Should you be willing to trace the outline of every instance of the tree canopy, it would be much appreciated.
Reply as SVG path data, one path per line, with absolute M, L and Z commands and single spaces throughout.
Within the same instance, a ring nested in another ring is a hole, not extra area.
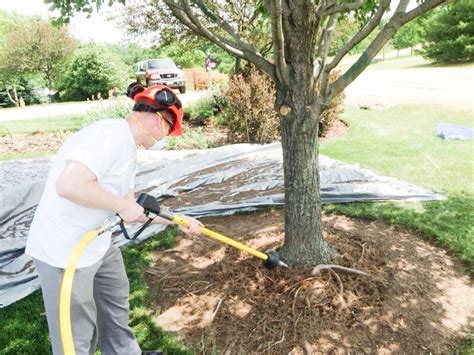
M 289 264 L 315 264 L 328 262 L 331 258 L 331 248 L 323 238 L 318 157 L 318 129 L 322 114 L 334 98 L 338 95 L 364 71 L 382 48 L 402 26 L 447 1 L 444 0 L 421 0 L 414 9 L 408 10 L 409 0 L 399 0 L 391 10 L 392 1 L 388 0 L 315 0 L 303 0 L 299 1 L 279 0 L 231 1 L 223 2 L 212 0 L 163 0 L 169 11 L 183 26 L 196 35 L 218 46 L 232 55 L 250 62 L 271 78 L 275 85 L 276 95 L 274 106 L 280 120 L 285 188 L 285 242 L 280 250 L 282 258 Z M 357 20 L 359 25 L 356 33 L 336 50 L 332 58 L 328 57 L 329 49 L 338 25 L 343 18 Z M 91 9 L 95 5 L 100 6 L 103 0 L 46 0 L 61 11 L 63 18 L 75 11 Z M 329 80 L 343 58 L 360 43 L 374 34 L 373 38 L 357 60 L 334 81 Z M 258 24 L 257 31 L 248 30 L 247 23 L 252 27 Z M 160 16 L 158 10 L 153 18 Z M 389 18 L 382 22 L 385 15 Z
M 427 19 L 424 24 L 424 29 L 425 33 L 422 37 L 422 41 L 423 49 L 419 52 L 426 58 L 440 62 L 451 62 L 474 61 L 474 2 L 470 0 L 458 0 L 451 3 Z
M 35 17 L 26 17 L 13 14 L 3 13 L 2 17 L 6 19 L 0 30 L 0 80 L 7 93 L 10 87 L 14 92 L 32 77 L 41 80 L 51 89 L 54 82 L 65 69 L 67 60 L 75 49 L 76 43 L 69 34 L 66 27 L 54 27 L 48 21 Z M 18 98 L 11 97 L 12 101 L 18 104 Z

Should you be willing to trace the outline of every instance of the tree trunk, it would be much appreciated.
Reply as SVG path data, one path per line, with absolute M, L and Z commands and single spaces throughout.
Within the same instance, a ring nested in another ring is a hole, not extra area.
M 4 88 L 6 88 L 6 92 L 9 99 L 11 103 L 12 103 L 17 107 L 21 106 L 20 105 L 15 85 L 13 85 L 13 90 L 14 96 L 12 97 L 7 87 Z
M 239 75 L 241 72 L 241 58 L 237 57 L 235 58 L 234 73 L 235 75 Z
M 283 260 L 290 265 L 301 264 L 313 264 L 327 263 L 331 255 L 331 249 L 323 237 L 323 228 L 321 218 L 321 208 L 319 174 L 318 152 L 318 125 L 321 109 L 314 97 L 309 99 L 295 100 L 291 103 L 291 110 L 285 116 L 285 106 L 280 110 L 284 169 L 285 193 L 285 242 L 279 252 Z M 277 92 L 277 108 L 279 99 L 284 96 L 284 92 Z M 309 106 L 305 106 L 303 102 L 315 102 Z

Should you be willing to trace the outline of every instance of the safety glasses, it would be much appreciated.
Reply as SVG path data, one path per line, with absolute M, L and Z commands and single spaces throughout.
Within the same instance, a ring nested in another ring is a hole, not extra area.
M 169 130 L 168 134 L 173 131 L 174 127 L 174 122 L 171 122 L 173 121 L 169 119 L 159 112 L 156 112 L 157 116 L 161 118 L 163 120 L 167 122 L 169 126 Z M 164 128 L 163 129 L 164 131 Z

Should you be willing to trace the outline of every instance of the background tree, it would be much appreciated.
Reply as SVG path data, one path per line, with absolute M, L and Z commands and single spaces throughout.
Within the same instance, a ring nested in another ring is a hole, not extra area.
M 25 21 L 26 23 L 26 18 L 15 13 L 2 10 L 0 10 L 0 84 L 1 88 L 0 99 L 0 104 L 3 106 L 7 106 L 12 105 L 19 106 L 20 100 L 25 90 L 25 84 L 27 81 L 26 75 L 16 68 L 6 65 L 5 61 L 12 59 L 7 57 L 6 56 L 6 50 L 8 35 L 22 26 Z
M 457 0 L 444 7 L 424 22 L 424 33 L 421 38 L 422 46 L 420 53 L 423 57 L 439 62 L 451 62 L 474 61 L 474 2 L 471 0 Z
M 124 88 L 128 80 L 128 75 L 127 68 L 115 54 L 104 46 L 92 45 L 87 45 L 76 50 L 64 76 L 63 76 L 60 88 L 63 92 L 63 98 L 69 100 L 84 100 L 98 97 L 107 98 L 109 90 L 115 87 Z
M 174 17 L 168 7 L 162 2 L 154 0 L 132 0 L 127 2 L 123 12 L 119 19 L 131 37 L 146 35 L 157 49 L 164 54 L 173 58 L 175 62 L 183 66 L 190 67 L 198 65 L 202 67 L 206 53 L 211 53 L 213 58 L 218 65 L 218 69 L 224 72 L 229 72 L 230 66 L 229 54 L 217 46 L 204 39 L 198 37 L 187 27 Z M 268 30 L 268 20 L 260 15 L 264 12 L 262 2 L 258 0 L 243 0 L 219 4 L 219 11 L 223 12 L 227 22 L 236 28 L 238 32 L 242 37 L 253 41 L 264 56 L 271 47 L 271 36 Z M 234 63 L 233 72 L 239 72 L 241 65 L 241 58 L 232 55 Z M 211 21 L 206 21 L 205 26 L 215 29 L 215 24 Z M 217 7 L 215 1 L 212 6 Z
M 57 28 L 52 26 L 49 22 L 37 18 L 31 17 L 21 25 L 8 32 L 1 48 L 0 65 L 6 84 L 14 84 L 20 76 L 29 75 L 39 75 L 45 82 L 48 88 L 52 89 L 55 79 L 59 77 L 64 70 L 66 61 L 70 56 L 76 46 L 76 42 L 69 35 L 65 27 Z
M 392 40 L 392 44 L 395 49 L 397 49 L 397 56 L 399 50 L 407 48 L 411 48 L 411 54 L 413 54 L 413 47 L 420 43 L 423 29 L 420 21 L 417 19 L 410 22 L 401 27 L 401 29 L 393 36 Z
M 233 55 L 253 63 L 272 79 L 276 88 L 275 109 L 278 113 L 281 127 L 285 189 L 285 242 L 280 251 L 283 259 L 291 264 L 316 264 L 328 262 L 331 256 L 331 249 L 323 238 L 321 216 L 320 188 L 318 158 L 319 151 L 318 128 L 321 115 L 331 101 L 365 70 L 377 54 L 401 26 L 443 3 L 443 0 L 423 0 L 414 9 L 407 11 L 409 0 L 400 0 L 390 17 L 358 60 L 333 82 L 329 83 L 330 75 L 345 55 L 379 26 L 383 16 L 389 9 L 391 1 L 387 0 L 353 1 L 315 0 L 265 0 L 264 12 L 256 12 L 255 21 L 265 23 L 265 11 L 269 19 L 261 29 L 272 37 L 272 61 L 265 57 L 253 39 L 242 36 L 234 24 L 230 22 L 218 2 L 199 0 L 164 0 L 174 16 L 194 33 L 218 45 Z M 327 57 L 329 45 L 341 14 L 358 18 L 364 25 L 336 54 L 330 61 Z M 86 8 L 102 2 L 95 0 L 84 1 L 46 0 L 62 11 L 62 16 L 69 16 L 77 7 Z

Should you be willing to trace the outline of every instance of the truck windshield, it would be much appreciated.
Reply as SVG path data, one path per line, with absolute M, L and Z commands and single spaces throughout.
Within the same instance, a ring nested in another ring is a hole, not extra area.
M 171 68 L 175 68 L 176 66 L 174 62 L 170 59 L 162 59 L 158 60 L 152 60 L 148 61 L 148 69 L 156 69 Z

